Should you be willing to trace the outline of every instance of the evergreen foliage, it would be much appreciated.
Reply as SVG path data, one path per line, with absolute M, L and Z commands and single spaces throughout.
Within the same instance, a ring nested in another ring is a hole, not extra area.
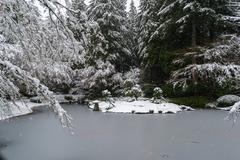
M 198 45 L 204 45 L 213 40 L 220 35 L 224 33 L 236 33 L 236 25 L 226 18 L 233 15 L 233 11 L 227 6 L 228 2 L 225 0 L 212 1 L 192 0 L 169 0 L 147 1 L 141 0 L 140 23 L 140 33 L 141 37 L 140 42 L 140 53 L 143 58 L 143 66 L 144 70 L 143 79 L 148 82 L 161 83 L 169 78 L 169 71 L 165 70 L 166 66 L 169 66 L 168 59 L 171 59 L 171 52 L 174 50 L 186 47 L 195 47 Z
M 138 54 L 138 39 L 137 41 L 138 33 L 137 18 L 138 14 L 137 9 L 135 5 L 133 0 L 132 0 L 130 4 L 130 9 L 128 13 L 127 30 L 127 35 L 126 35 L 128 42 L 128 47 L 131 52 L 131 58 L 132 60 L 131 65 L 138 66 L 140 62 Z
M 72 0 L 70 4 L 66 1 L 66 6 L 59 0 L 37 0 L 33 1 L 19 0 L 1 0 L 0 5 L 0 110 L 1 114 L 9 100 L 14 100 L 23 96 L 33 96 L 44 93 L 45 98 L 50 102 L 58 114 L 63 114 L 68 122 L 68 117 L 55 100 L 48 89 L 63 93 L 87 91 L 95 98 L 102 96 L 102 91 L 107 90 L 111 92 L 113 96 L 123 94 L 127 89 L 140 94 L 141 89 L 140 82 L 143 87 L 146 96 L 152 96 L 153 89 L 157 86 L 163 86 L 169 81 L 169 86 L 162 88 L 165 94 L 174 94 L 174 86 L 183 89 L 188 85 L 188 90 L 184 93 L 195 94 L 205 94 L 207 85 L 212 85 L 213 94 L 217 95 L 239 89 L 239 37 L 233 36 L 227 40 L 220 40 L 225 43 L 214 43 L 222 34 L 237 33 L 240 28 L 233 11 L 229 8 L 227 0 L 141 0 L 139 13 L 132 0 L 129 12 L 126 12 L 126 0 L 91 0 L 88 7 L 83 0 Z M 47 11 L 42 16 L 37 3 Z M 181 91 L 178 96 L 186 96 Z M 207 45 L 210 49 L 201 47 Z M 198 72 L 198 77 L 194 75 Z
M 126 1 L 116 0 L 91 0 L 90 3 L 88 11 L 89 20 L 97 22 L 100 28 L 100 33 L 102 34 L 104 41 L 102 41 L 101 50 L 105 51 L 104 56 L 105 54 L 105 58 L 101 59 L 104 61 L 108 60 L 109 61 L 113 64 L 118 72 L 123 72 L 129 70 L 130 66 L 129 67 L 130 56 L 131 54 L 127 45 L 127 41 L 125 40 L 125 36 L 127 32 L 126 21 L 127 15 L 125 10 L 126 8 Z

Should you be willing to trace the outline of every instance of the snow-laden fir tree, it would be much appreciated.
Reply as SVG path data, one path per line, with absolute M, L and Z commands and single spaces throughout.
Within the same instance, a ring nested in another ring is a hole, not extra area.
M 168 52 L 171 52 L 176 49 L 187 47 L 194 47 L 197 45 L 203 45 L 208 42 L 214 39 L 221 34 L 234 31 L 235 25 L 229 21 L 228 21 L 226 17 L 232 15 L 232 11 L 228 8 L 227 1 L 223 0 L 217 1 L 186 0 L 185 0 L 162 0 L 154 2 L 156 3 L 148 14 L 148 8 L 143 8 L 143 13 L 148 16 L 154 14 L 153 18 L 152 18 L 155 25 L 151 31 L 149 36 L 146 32 L 141 37 L 148 37 L 143 40 L 145 49 L 142 48 L 144 57 L 143 61 L 146 75 L 144 75 L 152 80 L 156 79 L 160 80 L 160 76 L 163 81 L 169 76 L 168 63 L 165 63 L 171 59 L 171 58 Z
M 138 53 L 138 44 L 137 40 L 138 34 L 138 27 L 137 22 L 138 14 L 137 9 L 135 5 L 133 0 L 132 0 L 130 4 L 130 9 L 128 13 L 128 23 L 127 27 L 128 27 L 127 37 L 129 50 L 131 51 L 132 59 L 132 65 L 137 66 L 139 66 L 140 65 Z
M 144 57 L 146 53 L 148 41 L 153 30 L 157 24 L 156 25 L 157 20 L 155 19 L 156 15 L 156 4 L 155 0 L 141 0 L 140 3 L 140 11 L 138 15 L 138 20 L 137 24 L 139 28 L 139 35 L 138 39 L 139 47 L 139 55 L 142 57 Z
M 72 2 L 69 7 L 70 7 L 71 11 L 70 9 L 67 13 L 67 20 L 69 24 L 68 24 L 72 31 L 73 31 L 74 35 L 75 38 L 79 41 L 83 41 L 82 43 L 86 45 L 86 37 L 85 32 L 87 27 L 86 25 L 88 17 L 87 18 L 86 11 L 87 7 L 84 1 L 85 0 L 72 0 Z
M 98 23 L 93 21 L 89 21 L 89 29 L 87 38 L 89 43 L 88 42 L 86 53 L 84 57 L 85 61 L 85 65 L 84 68 L 76 70 L 75 87 L 75 92 L 77 92 L 81 90 L 86 90 L 88 94 L 89 98 L 97 98 L 102 96 L 102 91 L 107 90 L 111 91 L 112 93 L 117 89 L 116 87 L 120 85 L 122 81 L 121 74 L 116 72 L 115 66 L 110 62 L 109 56 L 108 52 L 105 47 L 106 43 L 108 43 L 102 33 L 100 27 Z
M 227 16 L 232 16 L 233 14 L 232 10 L 228 6 L 228 0 L 208 0 L 204 1 L 200 0 L 169 0 L 167 1 L 158 1 L 158 14 L 159 24 L 151 38 L 151 40 L 160 39 L 164 46 L 168 48 L 180 48 L 184 46 L 194 46 L 203 44 L 208 40 L 214 39 L 219 35 L 225 31 L 231 31 L 234 24 L 232 24 L 228 21 L 226 19 Z
M 138 15 L 138 28 L 139 26 L 138 35 L 138 47 L 139 47 L 138 51 L 138 55 L 140 56 L 142 63 L 143 73 L 142 78 L 144 82 L 148 83 L 152 83 L 153 77 L 153 76 L 157 77 L 154 79 L 159 79 L 160 75 L 159 68 L 159 59 L 158 55 L 161 50 L 159 46 L 155 49 L 159 51 L 156 53 L 151 52 L 151 47 L 149 42 L 152 34 L 159 23 L 159 19 L 157 19 L 158 7 L 156 6 L 160 3 L 159 2 L 158 0 L 141 0 L 140 3 L 140 11 Z M 152 70 L 157 70 L 157 72 L 152 73 Z M 149 57 L 150 52 L 151 53 L 151 57 Z
M 118 72 L 122 72 L 127 70 L 131 67 L 129 66 L 130 56 L 130 51 L 129 51 L 125 37 L 127 30 L 126 24 L 127 16 L 125 8 L 126 10 L 126 1 L 116 0 L 91 0 L 89 5 L 88 12 L 89 20 L 97 22 L 100 27 L 100 31 L 104 38 L 106 40 L 102 42 L 103 51 L 104 49 L 105 51 L 107 56 L 106 60 L 111 62 L 115 67 Z
M 84 65 L 85 61 L 84 57 L 87 51 L 88 41 L 88 30 L 89 26 L 88 19 L 86 12 L 87 7 L 84 1 L 85 0 L 72 0 L 72 2 L 70 6 L 69 6 L 71 10 L 68 10 L 67 15 L 67 22 L 69 27 L 72 31 L 76 40 L 79 42 L 80 49 L 79 51 L 79 55 L 81 55 L 82 59 L 82 63 L 78 64 L 74 64 L 74 68 L 82 68 Z

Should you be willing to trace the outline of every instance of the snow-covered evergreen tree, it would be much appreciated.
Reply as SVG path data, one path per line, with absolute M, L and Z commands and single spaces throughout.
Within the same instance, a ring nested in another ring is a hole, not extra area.
M 69 28 L 71 29 L 73 33 L 75 38 L 79 43 L 80 48 L 79 53 L 81 55 L 82 59 L 82 63 L 80 64 L 76 64 L 75 63 L 74 68 L 80 68 L 84 66 L 85 61 L 84 57 L 87 51 L 88 41 L 88 26 L 89 28 L 88 18 L 86 12 L 87 7 L 84 1 L 85 0 L 73 0 L 70 6 L 71 10 L 70 9 L 67 13 L 68 16 L 67 20 Z
M 122 80 L 120 74 L 116 72 L 115 66 L 110 62 L 109 56 L 108 52 L 105 47 L 106 43 L 108 43 L 102 33 L 100 27 L 97 22 L 89 21 L 88 42 L 87 50 L 86 54 L 84 58 L 85 60 L 85 64 L 84 68 L 76 70 L 75 84 L 75 88 L 74 91 L 77 92 L 80 90 L 86 90 L 88 93 L 89 98 L 94 98 L 101 97 L 102 95 L 102 91 L 106 90 L 106 89 L 112 92 L 113 94 L 116 90 L 116 87 L 119 86 Z
M 138 48 L 138 44 L 137 40 L 138 34 L 137 17 L 138 16 L 137 9 L 135 5 L 133 0 L 132 0 L 130 4 L 130 9 L 128 13 L 128 31 L 127 35 L 128 39 L 128 46 L 131 52 L 132 62 L 133 65 L 137 66 L 141 65 L 139 63 Z
M 159 54 L 161 51 L 160 46 L 154 46 L 157 51 L 157 53 L 153 53 L 152 46 L 151 48 L 150 42 L 151 36 L 158 25 L 159 23 L 159 19 L 157 19 L 158 7 L 157 7 L 160 1 L 156 0 L 141 0 L 140 3 L 140 11 L 138 15 L 138 23 L 139 29 L 138 36 L 139 34 L 138 41 L 139 46 L 138 53 L 142 62 L 143 73 L 142 78 L 144 82 L 149 83 L 156 83 L 152 81 L 154 80 L 153 75 L 155 75 L 157 80 L 161 75 L 160 76 L 159 63 Z M 156 71 L 155 73 L 154 71 L 154 67 Z
M 125 40 L 125 36 L 127 31 L 126 22 L 127 17 L 125 9 L 126 7 L 126 1 L 116 0 L 91 0 L 90 3 L 88 11 L 89 20 L 97 22 L 100 27 L 101 34 L 102 34 L 105 40 L 102 45 L 104 51 L 105 49 L 107 57 L 106 61 L 107 60 L 110 61 L 115 67 L 117 71 L 122 72 L 129 69 L 129 66 L 130 52 L 127 45 L 127 41 Z
M 160 0 L 155 2 L 151 9 L 146 8 L 147 4 L 151 1 L 144 2 L 146 3 L 141 11 L 141 15 L 145 15 L 147 21 L 153 20 L 150 24 L 151 27 L 144 27 L 146 31 L 141 28 L 141 38 L 143 39 L 140 44 L 141 50 L 143 57 L 143 61 L 145 72 L 144 77 L 148 77 L 152 82 L 155 79 L 164 81 L 169 76 L 168 61 L 171 58 L 169 54 L 173 50 L 181 48 L 199 45 L 203 45 L 212 40 L 218 36 L 223 33 L 230 32 L 234 31 L 234 24 L 226 20 L 226 17 L 232 15 L 231 11 L 227 5 L 227 1 L 212 1 L 190 0 Z
M 139 35 L 138 39 L 139 47 L 139 54 L 142 58 L 143 57 L 146 55 L 147 45 L 152 32 L 154 31 L 152 30 L 156 27 L 157 23 L 156 25 L 157 20 L 155 19 L 156 15 L 156 4 L 155 0 L 141 0 L 140 3 L 140 11 L 138 15 L 138 19 Z
M 153 40 L 160 39 L 163 44 L 169 48 L 180 48 L 184 46 L 194 46 L 203 44 L 208 40 L 214 38 L 225 31 L 231 31 L 232 27 L 230 26 L 230 22 L 226 21 L 225 17 L 233 15 L 232 10 L 228 6 L 228 0 L 208 0 L 204 1 L 198 0 L 169 0 L 167 1 L 159 1 L 158 9 L 159 8 L 158 14 L 159 24 L 151 38 Z

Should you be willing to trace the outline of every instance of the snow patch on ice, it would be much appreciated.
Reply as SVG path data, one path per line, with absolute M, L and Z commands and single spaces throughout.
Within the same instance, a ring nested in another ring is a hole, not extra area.
M 99 107 L 102 112 L 119 113 L 124 113 L 143 114 L 156 114 L 160 113 L 165 114 L 172 113 L 174 114 L 183 111 L 191 111 L 195 110 L 191 108 L 191 107 L 179 105 L 171 103 L 167 103 L 155 104 L 148 100 L 141 100 L 130 102 L 121 100 L 117 100 L 114 104 L 114 107 L 111 107 L 111 104 L 107 102 L 103 101 L 99 101 Z M 92 109 L 94 108 L 94 103 L 90 103 L 89 107 Z

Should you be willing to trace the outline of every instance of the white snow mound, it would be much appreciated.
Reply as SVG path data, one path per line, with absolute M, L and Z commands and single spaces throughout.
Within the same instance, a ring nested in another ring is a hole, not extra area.
M 100 111 L 104 112 L 117 113 L 124 113 L 143 114 L 148 114 L 152 113 L 157 114 L 157 113 L 168 114 L 174 114 L 183 111 L 191 111 L 195 110 L 191 108 L 191 107 L 169 103 L 156 104 L 151 102 L 152 101 L 144 101 L 142 100 L 130 102 L 126 101 L 116 100 L 113 107 L 110 103 L 103 101 L 96 101 L 90 104 L 89 107 L 92 109 L 94 109 L 94 103 L 98 103 Z

